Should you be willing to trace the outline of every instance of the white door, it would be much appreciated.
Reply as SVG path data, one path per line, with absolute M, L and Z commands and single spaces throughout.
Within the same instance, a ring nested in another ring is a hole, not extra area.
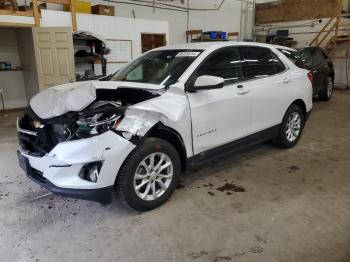
M 202 152 L 228 143 L 248 135 L 250 131 L 250 127 L 251 105 L 249 101 L 249 93 L 237 87 L 238 83 L 242 76 L 242 71 L 240 65 L 240 56 L 237 48 L 231 47 L 225 47 L 211 54 L 198 69 L 195 78 L 202 75 L 209 75 L 222 77 L 226 80 L 223 88 L 219 89 L 199 91 L 187 94 L 191 109 L 193 137 L 194 155 Z
M 33 36 L 37 70 L 39 85 L 39 89 L 43 90 L 49 87 L 75 81 L 75 73 L 74 54 L 72 34 L 72 29 L 67 27 L 63 28 L 57 27 L 52 28 L 46 27 L 40 28 L 33 28 Z
M 293 91 L 290 85 L 292 84 L 292 76 L 283 63 L 270 49 L 257 47 L 240 47 L 241 53 L 244 59 L 243 68 L 247 81 L 243 83 L 244 87 L 248 90 L 252 105 L 251 130 L 254 133 L 270 128 L 281 123 L 284 114 L 286 109 L 291 102 L 291 95 Z

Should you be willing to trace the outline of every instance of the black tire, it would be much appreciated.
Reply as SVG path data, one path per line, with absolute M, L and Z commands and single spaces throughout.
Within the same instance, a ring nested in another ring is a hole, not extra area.
M 117 195 L 121 201 L 127 206 L 138 211 L 145 211 L 155 209 L 167 201 L 174 191 L 178 181 L 181 171 L 181 164 L 179 155 L 176 149 L 168 142 L 157 138 L 146 138 L 128 157 L 123 164 L 117 176 L 115 187 Z M 139 165 L 145 158 L 154 153 L 164 153 L 169 157 L 173 165 L 173 174 L 172 179 L 166 191 L 158 198 L 154 200 L 143 200 L 138 196 L 134 187 L 134 177 Z
M 328 77 L 326 81 L 325 80 L 325 85 L 324 89 L 321 90 L 318 94 L 319 99 L 323 101 L 328 101 L 332 98 L 333 92 L 333 81 L 331 77 Z
M 274 145 L 280 148 L 291 148 L 295 146 L 298 142 L 302 134 L 303 129 L 305 124 L 305 116 L 303 111 L 299 105 L 293 104 L 288 108 L 288 109 L 284 116 L 284 117 L 280 126 L 279 132 L 278 136 L 274 139 L 272 141 Z M 290 141 L 287 137 L 287 129 L 288 129 L 287 125 L 291 116 L 295 113 L 299 115 L 300 119 L 300 129 L 298 134 L 294 141 Z

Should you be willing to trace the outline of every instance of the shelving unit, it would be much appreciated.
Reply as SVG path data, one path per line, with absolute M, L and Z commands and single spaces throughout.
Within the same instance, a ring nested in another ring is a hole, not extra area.
M 226 41 L 230 41 L 235 40 L 232 38 L 238 38 L 239 34 L 238 32 L 228 32 L 226 33 L 226 37 L 225 39 L 221 39 L 221 37 L 218 37 L 215 39 L 210 38 L 209 36 L 211 32 L 203 32 L 203 30 L 190 30 L 186 31 L 186 39 L 187 43 L 200 42 L 211 42 Z
M 0 22 L 0 26 L 13 27 L 40 27 L 40 20 L 41 16 L 40 9 L 40 3 L 44 4 L 49 3 L 56 4 L 60 4 L 68 7 L 69 12 L 70 10 L 72 24 L 73 32 L 77 31 L 77 22 L 75 8 L 72 0 L 32 0 L 32 10 L 28 10 L 22 11 L 18 10 L 18 5 L 17 0 L 6 0 L 7 1 L 13 3 L 10 9 L 0 9 L 0 15 L 20 16 L 27 17 L 33 17 L 34 23 L 29 23 L 7 22 Z M 1 0 L 0 0 L 0 4 L 3 0 Z
M 73 34 L 73 43 L 75 55 L 76 77 L 77 81 L 93 80 L 101 77 L 106 76 L 106 66 L 105 51 L 105 47 L 103 42 L 97 38 L 90 35 L 80 34 Z M 96 64 L 101 65 L 102 74 L 98 74 L 96 68 Z

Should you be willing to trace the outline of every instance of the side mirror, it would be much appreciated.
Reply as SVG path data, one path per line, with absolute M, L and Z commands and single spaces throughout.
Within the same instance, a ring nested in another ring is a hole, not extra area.
M 190 87 L 187 88 L 187 91 L 190 92 L 194 92 L 200 90 L 205 90 L 218 89 L 223 88 L 225 80 L 221 77 L 212 76 L 206 75 L 204 75 L 197 78 L 194 84 L 194 86 Z

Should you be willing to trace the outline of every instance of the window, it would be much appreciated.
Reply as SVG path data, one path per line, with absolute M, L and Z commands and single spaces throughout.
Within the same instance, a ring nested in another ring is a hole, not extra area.
M 272 52 L 268 48 L 252 47 L 241 47 L 244 62 L 243 66 L 245 77 L 249 79 L 252 78 L 259 78 L 269 76 L 283 72 L 285 69 L 285 67 L 281 60 Z
M 304 69 L 306 68 L 303 62 L 300 58 L 298 54 L 298 51 L 287 50 L 283 49 L 277 49 L 281 52 L 294 64 L 300 68 Z
M 111 77 L 111 81 L 123 81 L 144 83 L 169 85 L 175 83 L 178 79 L 193 62 L 197 57 L 201 54 L 202 50 L 162 50 L 160 51 L 152 51 L 130 63 L 124 68 Z
M 217 51 L 210 55 L 209 57 L 199 69 L 197 76 L 207 75 L 221 77 L 227 80 L 231 80 L 236 81 L 242 78 L 241 60 L 239 52 L 237 48 L 227 47 L 229 48 L 224 48 Z

